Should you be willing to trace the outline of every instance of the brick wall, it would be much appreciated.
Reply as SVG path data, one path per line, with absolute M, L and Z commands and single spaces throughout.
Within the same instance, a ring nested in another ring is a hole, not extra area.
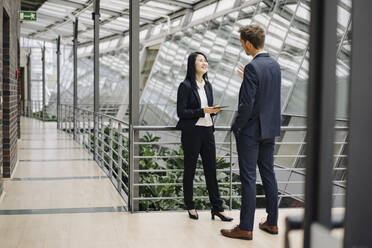
M 2 173 L 3 177 L 10 177 L 17 162 L 17 131 L 18 127 L 17 123 L 18 109 L 18 82 L 16 78 L 16 71 L 18 68 L 18 52 L 19 26 L 18 12 L 20 9 L 20 0 L 0 0 L 0 31 L 0 49 L 2 50 L 0 53 L 0 71 L 1 77 L 0 84 L 1 94 L 3 97 L 3 101 L 1 108 L 2 125 L 0 128 L 2 132 L 1 138 L 2 142 L 2 154 L 0 154 L 2 158 Z M 2 190 L 2 182 L 1 187 Z

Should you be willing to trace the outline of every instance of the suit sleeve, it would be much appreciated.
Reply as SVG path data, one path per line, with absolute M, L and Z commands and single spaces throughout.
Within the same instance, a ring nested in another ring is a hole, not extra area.
M 191 89 L 183 84 L 184 83 L 181 83 L 178 89 L 177 96 L 177 114 L 180 119 L 193 119 L 203 117 L 205 116 L 204 111 L 202 108 L 196 109 L 188 109 L 187 106 L 188 97 L 190 93 Z
M 257 75 L 254 68 L 251 64 L 247 64 L 244 70 L 244 76 L 242 84 L 240 91 L 240 94 L 238 110 L 235 120 L 232 126 L 232 130 L 235 132 L 239 132 L 243 128 L 244 128 L 252 116 L 253 107 L 255 103 L 255 99 L 258 85 L 257 84 Z

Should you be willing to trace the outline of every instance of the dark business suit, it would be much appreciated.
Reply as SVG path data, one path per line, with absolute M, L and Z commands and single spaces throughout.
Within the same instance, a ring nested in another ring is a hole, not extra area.
M 232 127 L 234 133 L 236 138 L 241 181 L 242 185 L 242 202 L 239 227 L 244 230 L 253 231 L 254 216 L 256 204 L 256 163 L 258 166 L 263 183 L 267 202 L 266 211 L 269 214 L 267 220 L 269 225 L 277 226 L 278 210 L 278 189 L 273 167 L 273 155 L 274 151 L 275 137 L 280 135 L 280 100 L 281 78 L 280 65 L 266 53 L 260 53 L 244 68 L 244 76 L 239 95 L 239 99 L 238 112 Z
M 200 117 L 205 117 L 204 111 L 201 107 L 201 103 L 198 91 L 191 83 L 189 80 L 186 80 L 179 85 L 177 97 L 177 112 L 179 119 L 179 121 L 176 128 L 181 130 L 181 141 L 184 152 L 184 175 L 183 179 L 184 199 L 187 210 L 196 209 L 193 200 L 193 181 L 195 173 L 196 165 L 199 154 L 201 154 L 206 183 L 212 208 L 220 212 L 223 211 L 222 203 L 224 202 L 220 199 L 216 175 L 216 153 L 214 137 L 214 126 L 209 127 L 195 126 Z M 205 90 L 209 106 L 213 106 L 213 94 L 211 85 L 209 83 L 205 83 L 204 90 Z

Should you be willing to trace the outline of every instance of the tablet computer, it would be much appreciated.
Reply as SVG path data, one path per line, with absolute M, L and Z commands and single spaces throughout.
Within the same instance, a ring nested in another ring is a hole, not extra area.
M 221 108 L 219 109 L 226 108 L 230 107 L 225 105 L 225 106 L 214 105 L 216 106 L 212 106 L 212 108 Z

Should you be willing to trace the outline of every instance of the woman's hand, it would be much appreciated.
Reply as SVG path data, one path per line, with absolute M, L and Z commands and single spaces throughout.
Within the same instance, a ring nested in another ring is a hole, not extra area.
M 244 66 L 242 65 L 241 64 L 237 70 L 237 73 L 243 80 L 244 76 Z
M 219 112 L 220 110 L 220 108 L 218 107 L 207 107 L 203 109 L 204 111 L 204 113 L 209 114 L 215 114 Z

